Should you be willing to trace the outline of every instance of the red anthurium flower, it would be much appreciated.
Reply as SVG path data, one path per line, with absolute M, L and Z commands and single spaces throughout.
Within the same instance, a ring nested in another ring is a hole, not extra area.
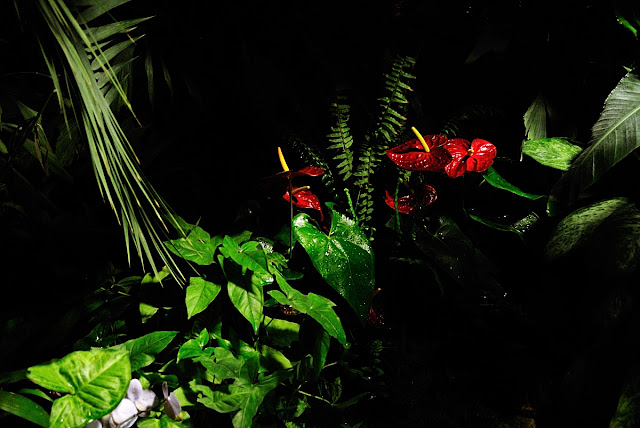
M 292 204 L 299 208 L 312 209 L 318 211 L 320 214 L 320 221 L 322 222 L 324 219 L 319 198 L 309 190 L 310 186 L 305 186 L 298 188 L 292 189 L 291 193 L 293 198 Z M 283 197 L 288 203 L 290 200 L 289 192 L 286 192 Z
M 406 142 L 400 145 L 386 151 L 387 155 L 395 164 L 404 169 L 415 171 L 425 171 L 438 172 L 443 171 L 445 167 L 451 159 L 451 155 L 443 146 L 447 141 L 447 137 L 443 135 L 428 135 L 424 137 L 414 128 L 412 129 L 418 138 Z
M 398 203 L 397 208 L 399 213 L 408 214 L 418 206 L 427 206 L 434 202 L 438 197 L 434 188 L 425 184 L 420 184 L 412 187 L 412 193 L 408 195 L 398 197 Z M 385 203 L 394 210 L 396 209 L 395 198 L 387 191 L 385 191 Z
M 481 172 L 485 171 L 491 166 L 496 155 L 496 147 L 491 143 L 485 140 L 479 139 L 474 139 L 471 143 L 461 138 L 455 138 L 448 141 L 444 146 L 451 156 L 451 162 L 445 166 L 445 170 L 448 176 L 452 178 L 461 176 L 468 171 Z

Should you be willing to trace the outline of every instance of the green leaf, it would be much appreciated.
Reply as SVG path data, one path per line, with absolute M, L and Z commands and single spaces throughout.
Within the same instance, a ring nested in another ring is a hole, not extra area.
M 216 245 L 212 243 L 212 239 L 208 233 L 198 226 L 185 223 L 180 225 L 186 235 L 186 237 L 164 242 L 167 247 L 170 251 L 186 260 L 191 261 L 200 265 L 209 265 L 213 263 L 213 259 L 216 248 Z
M 327 357 L 330 345 L 330 338 L 328 334 L 325 330 L 320 330 L 315 333 L 312 351 L 313 362 L 313 366 L 316 378 L 318 378 L 326 362 Z
M 132 339 L 121 344 L 112 347 L 109 349 L 121 350 L 128 351 L 131 364 L 131 370 L 134 371 L 147 366 L 154 362 L 156 355 L 166 348 L 176 335 L 178 331 L 157 331 L 148 334 L 136 339 Z
M 573 160 L 582 152 L 582 148 L 569 142 L 569 139 L 563 138 L 545 138 L 541 139 L 530 140 L 523 143 L 522 150 L 523 154 L 527 155 L 543 165 L 558 169 L 565 171 L 569 169 Z
M 547 137 L 547 114 L 546 101 L 542 96 L 538 95 L 526 112 L 523 118 L 524 120 L 526 140 L 532 140 L 543 139 Z
M 222 286 L 205 280 L 200 277 L 191 277 L 189 280 L 189 285 L 186 290 L 186 295 L 185 300 L 188 318 L 190 318 L 206 309 L 216 297 L 221 290 Z
M 252 281 L 245 281 L 243 276 L 243 281 L 239 283 L 228 281 L 227 289 L 230 300 L 236 308 L 251 324 L 256 335 L 262 320 L 262 316 L 264 301 L 264 295 L 262 287 L 256 284 Z
M 282 305 L 290 305 L 300 312 L 308 315 L 318 322 L 329 334 L 337 339 L 341 344 L 346 345 L 346 335 L 339 318 L 333 309 L 335 304 L 325 297 L 311 293 L 305 295 L 296 290 L 291 287 L 280 273 L 276 272 L 276 280 L 282 291 L 274 290 L 267 292 Z
M 499 189 L 505 190 L 528 199 L 535 200 L 545 197 L 541 195 L 537 195 L 525 192 L 508 182 L 502 177 L 501 177 L 493 167 L 491 167 L 486 171 L 482 173 L 482 174 L 487 183 Z
M 237 379 L 240 375 L 240 371 L 243 365 L 243 360 L 235 356 L 232 351 L 226 349 L 221 347 L 216 347 L 214 350 L 214 355 L 211 357 L 202 357 L 195 359 L 214 376 L 221 380 L 228 379 Z
M 633 151 L 640 146 L 640 81 L 636 75 L 630 73 L 625 76 L 607 98 L 602 113 L 592 129 L 592 136 L 590 144 L 578 158 L 574 160 L 571 167 L 553 187 L 550 197 L 550 211 L 554 212 L 565 207 L 577 199 L 584 190 L 596 182 L 609 170 Z
M 628 375 L 620 395 L 616 411 L 610 423 L 609 428 L 621 428 L 636 427 L 640 422 L 640 376 L 637 375 L 637 369 L 635 366 L 632 374 Z
M 28 398 L 18 394 L 1 390 L 0 391 L 0 410 L 10 413 L 27 420 L 42 427 L 49 428 L 49 414 L 39 405 Z
M 141 321 L 144 325 L 152 316 L 156 314 L 159 309 L 159 308 L 153 306 L 142 302 L 140 302 L 139 306 L 139 310 L 141 317 Z
M 556 227 L 545 249 L 545 254 L 548 259 L 553 260 L 565 255 L 584 244 L 592 237 L 596 230 L 606 219 L 617 211 L 630 205 L 630 202 L 625 198 L 615 198 L 597 202 L 588 206 L 579 209 L 566 216 Z
M 253 383 L 251 379 L 241 378 L 236 380 L 229 388 L 231 395 L 240 395 L 242 398 L 239 403 L 240 410 L 232 416 L 232 421 L 234 428 L 251 428 L 253 419 L 257 413 L 258 409 L 264 398 L 270 391 L 276 388 L 281 380 L 287 377 L 286 373 L 280 372 L 276 372 L 271 375 L 265 377 Z
M 231 236 L 226 236 L 223 240 L 223 246 L 226 252 L 224 253 L 225 257 L 229 257 L 243 268 L 243 273 L 248 269 L 254 272 L 265 274 L 269 274 L 269 273 L 266 267 L 266 261 L 264 252 L 255 250 L 260 244 L 254 241 L 246 242 L 240 248 L 236 241 Z
M 180 362 L 181 359 L 187 358 L 191 358 L 200 356 L 205 355 L 211 355 L 210 352 L 203 351 L 203 348 L 209 343 L 210 335 L 205 327 L 196 338 L 187 340 L 178 350 L 177 362 Z M 213 348 L 207 348 L 207 351 L 213 351 Z
M 370 241 L 354 221 L 330 207 L 332 212 L 332 222 L 330 231 L 328 235 L 318 229 L 310 216 L 304 213 L 298 214 L 293 220 L 294 235 L 301 244 L 308 254 L 315 268 L 327 282 L 334 289 L 347 301 L 362 321 L 367 319 L 370 301 L 375 283 L 374 268 L 374 256 Z
M 29 379 L 44 388 L 68 394 L 54 401 L 51 411 L 50 422 L 50 427 L 72 428 L 85 426 L 92 421 L 101 417 L 113 410 L 119 403 L 127 391 L 131 377 L 131 367 L 127 351 L 115 349 L 100 349 L 96 348 L 89 351 L 80 351 L 74 352 L 51 364 L 29 367 L 27 375 Z
M 300 324 L 284 320 L 265 316 L 263 323 L 267 339 L 274 346 L 285 348 L 289 348 L 293 342 L 298 340 L 298 337 L 300 328 Z

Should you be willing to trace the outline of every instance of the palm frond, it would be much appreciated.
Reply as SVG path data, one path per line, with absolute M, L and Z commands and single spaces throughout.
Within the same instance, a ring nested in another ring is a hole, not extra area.
M 73 113 L 88 144 L 94 171 L 101 194 L 114 211 L 118 220 L 123 226 L 128 254 L 131 242 L 143 264 L 148 261 L 154 273 L 158 272 L 154 259 L 155 254 L 169 267 L 178 281 L 184 279 L 167 248 L 163 245 L 161 234 L 168 231 L 163 219 L 173 217 L 172 210 L 162 199 L 143 175 L 139 162 L 112 109 L 113 104 L 117 99 L 132 112 L 132 108 L 118 75 L 132 59 L 122 54 L 131 48 L 136 39 L 126 34 L 126 41 L 114 43 L 111 37 L 122 32 L 127 33 L 138 23 L 147 18 L 119 22 L 100 27 L 89 28 L 88 23 L 127 0 L 99 1 L 78 0 L 74 5 L 84 7 L 77 16 L 63 0 L 38 0 L 38 7 L 59 49 L 63 66 L 62 71 L 54 68 L 54 58 L 43 48 L 43 53 L 51 72 L 62 73 L 65 84 L 64 88 L 56 74 L 53 78 L 60 105 L 64 105 L 63 94 L 68 94 L 75 101 L 72 105 Z M 65 121 L 69 124 L 64 107 Z

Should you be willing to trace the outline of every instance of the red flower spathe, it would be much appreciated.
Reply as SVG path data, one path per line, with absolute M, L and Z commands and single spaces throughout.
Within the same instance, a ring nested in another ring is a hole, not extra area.
M 293 189 L 291 192 L 293 199 L 292 204 L 297 207 L 300 208 L 310 209 L 318 211 L 320 214 L 320 221 L 322 222 L 324 218 L 320 202 L 318 197 L 309 190 L 309 186 L 303 186 L 305 187 Z M 283 197 L 288 203 L 290 200 L 289 192 L 286 192 Z
M 408 214 L 420 205 L 427 206 L 434 202 L 437 198 L 437 194 L 434 188 L 426 184 L 420 184 L 413 187 L 411 194 L 398 197 L 398 201 L 397 208 L 399 213 Z M 385 191 L 385 203 L 393 209 L 396 209 L 395 198 L 387 191 Z
M 424 139 L 430 151 L 425 150 L 419 139 L 410 140 L 398 146 L 391 148 L 386 151 L 387 155 L 395 164 L 404 169 L 415 171 L 425 171 L 438 172 L 443 171 L 445 167 L 451 159 L 451 155 L 443 146 L 447 141 L 447 137 L 444 135 L 424 135 Z
M 482 139 L 474 139 L 471 143 L 467 140 L 460 138 L 456 138 L 448 140 L 444 147 L 451 156 L 451 161 L 446 165 L 444 169 L 448 176 L 452 178 L 462 176 L 466 171 L 481 172 L 486 171 L 493 163 L 493 161 L 496 156 L 496 147 L 491 143 Z

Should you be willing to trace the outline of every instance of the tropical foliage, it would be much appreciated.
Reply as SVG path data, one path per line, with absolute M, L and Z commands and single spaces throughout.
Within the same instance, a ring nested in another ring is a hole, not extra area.
M 0 134 L 0 240 L 5 298 L 0 320 L 0 423 L 9 426 L 76 427 L 283 426 L 289 427 L 448 426 L 637 426 L 640 420 L 637 344 L 637 273 L 640 266 L 640 216 L 637 172 L 640 120 L 640 78 L 636 69 L 640 10 L 629 5 L 588 2 L 569 11 L 539 3 L 483 4 L 400 1 L 361 10 L 342 1 L 317 5 L 153 2 L 142 0 L 31 0 L 0 3 Z

